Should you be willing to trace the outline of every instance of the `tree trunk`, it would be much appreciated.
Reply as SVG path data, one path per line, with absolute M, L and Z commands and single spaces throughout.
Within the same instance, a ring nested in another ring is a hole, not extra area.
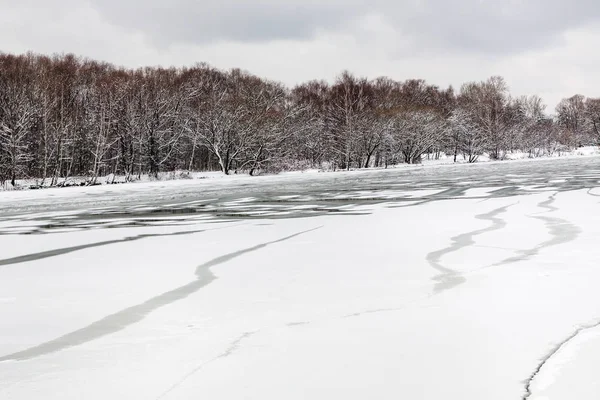
M 188 170 L 191 171 L 193 167 L 193 163 L 195 155 L 196 145 L 195 139 L 192 147 L 192 152 L 190 158 L 190 160 L 188 166 Z
M 223 160 L 220 156 L 219 158 L 219 164 L 223 173 L 228 176 L 230 172 L 229 168 L 230 168 L 229 162 L 227 160 Z
M 364 168 L 368 168 L 370 164 L 370 161 L 372 156 L 372 152 L 371 152 L 367 154 L 366 160 L 364 164 Z

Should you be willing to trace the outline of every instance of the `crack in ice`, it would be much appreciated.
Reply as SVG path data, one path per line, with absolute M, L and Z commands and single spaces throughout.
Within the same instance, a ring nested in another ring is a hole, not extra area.
M 581 326 L 577 329 L 565 339 L 556 345 L 541 361 L 533 372 L 528 378 L 525 382 L 525 393 L 522 398 L 522 400 L 526 400 L 530 398 L 533 394 L 531 387 L 532 384 L 536 378 L 542 371 L 545 365 L 562 349 L 566 346 L 579 335 L 583 332 L 595 328 L 600 327 L 600 321 L 590 324 Z
M 187 380 L 202 369 L 207 365 L 214 362 L 227 357 L 231 355 L 239 349 L 241 343 L 257 333 L 259 332 L 257 331 L 253 332 L 246 332 L 232 342 L 224 352 L 211 359 L 204 362 L 200 364 L 189 372 L 187 373 L 175 383 L 172 385 L 155 399 L 158 400 L 165 398 L 169 394 L 179 387 Z
M 587 194 L 595 197 L 600 197 L 600 194 L 592 193 L 592 191 L 596 188 L 590 188 L 587 192 Z
M 63 248 L 56 249 L 35 253 L 28 254 L 0 260 L 0 267 L 44 259 L 58 256 L 86 249 L 105 246 L 113 244 L 135 241 L 148 238 L 171 236 L 179 236 L 205 232 L 209 230 L 204 229 L 202 230 L 182 231 L 173 233 L 155 234 L 142 234 L 133 236 L 129 236 L 121 239 L 116 239 Z
M 517 255 L 507 258 L 484 269 L 526 260 L 538 254 L 541 250 L 573 241 L 578 237 L 582 230 L 579 227 L 564 219 L 555 217 L 539 216 L 533 216 L 531 217 L 543 221 L 551 238 L 539 244 L 532 248 L 523 250 L 517 250 Z M 553 205 L 557 192 L 545 200 L 539 203 L 537 207 L 545 208 L 547 213 L 553 212 L 559 209 Z
M 125 309 L 96 321 L 85 327 L 69 333 L 55 339 L 15 353 L 0 357 L 0 362 L 7 361 L 24 361 L 84 344 L 107 335 L 115 333 L 142 320 L 148 315 L 160 308 L 186 298 L 217 279 L 210 269 L 240 256 L 266 247 L 270 245 L 283 242 L 293 238 L 321 228 L 323 226 L 299 232 L 273 241 L 263 243 L 214 258 L 196 268 L 196 279 L 185 285 L 159 295 L 137 305 Z
M 476 215 L 475 218 L 492 222 L 492 226 L 464 233 L 451 238 L 452 244 L 445 248 L 429 253 L 426 258 L 432 268 L 440 272 L 441 274 L 433 278 L 437 282 L 433 290 L 437 293 L 450 289 L 466 282 L 466 278 L 460 273 L 443 265 L 440 261 L 443 256 L 460 250 L 469 246 L 475 245 L 474 237 L 485 233 L 503 229 L 506 225 L 506 220 L 497 217 L 513 205 L 507 205 L 482 214 Z

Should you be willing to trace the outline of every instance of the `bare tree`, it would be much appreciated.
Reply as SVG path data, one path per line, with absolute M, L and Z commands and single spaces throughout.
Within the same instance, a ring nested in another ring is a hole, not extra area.
M 404 162 L 411 164 L 420 163 L 423 154 L 431 149 L 436 144 L 440 142 L 446 129 L 445 125 L 446 121 L 434 110 L 430 109 L 417 109 L 413 110 L 408 110 L 397 114 L 392 121 L 392 135 L 396 148 L 396 152 L 403 155 Z
M 290 101 L 296 106 L 298 111 L 293 119 L 293 123 L 298 126 L 303 127 L 299 135 L 294 136 L 294 148 L 291 149 L 293 154 L 296 159 L 309 162 L 312 167 L 318 167 L 330 157 L 334 143 L 332 132 L 335 130 L 335 121 L 331 121 L 329 117 L 329 107 L 330 87 L 326 82 L 320 81 L 312 81 L 295 87 L 290 94 Z
M 86 177 L 94 184 L 101 175 L 124 175 L 125 181 L 145 173 L 157 177 L 161 171 L 219 169 L 226 174 L 241 171 L 251 173 L 311 167 L 345 169 L 420 162 L 423 156 L 439 158 L 443 152 L 474 162 L 486 151 L 492 159 L 502 159 L 509 151 L 524 151 L 534 157 L 577 145 L 600 143 L 600 100 L 576 96 L 563 100 L 557 108 L 556 121 L 546 116 L 541 98 L 534 96 L 511 99 L 506 82 L 500 77 L 464 84 L 456 97 L 452 88 L 442 89 L 418 79 L 395 81 L 384 77 L 369 81 L 343 71 L 332 85 L 319 81 L 307 82 L 289 90 L 283 85 L 239 70 L 221 71 L 202 63 L 190 68 L 146 68 L 130 70 L 69 55 L 48 57 L 35 55 L 15 56 L 0 54 L 0 179 L 14 182 L 25 177 L 41 178 L 42 185 L 66 185 L 73 176 Z
M 338 154 L 340 167 L 349 170 L 356 152 L 355 144 L 357 140 L 364 132 L 368 125 L 369 111 L 373 97 L 370 85 L 366 79 L 362 78 L 356 78 L 348 72 L 344 72 L 337 78 L 336 82 L 331 88 L 328 114 L 329 122 L 333 128 L 331 132 L 334 134 L 334 151 Z
M 0 77 L 0 174 L 4 175 L 4 179 L 9 178 L 12 185 L 15 186 L 17 177 L 25 174 L 26 170 L 25 163 L 31 160 L 31 155 L 28 150 L 29 145 L 27 138 L 38 117 L 39 107 L 38 94 L 31 78 L 32 55 L 18 57 L 0 57 L 0 67 L 3 72 Z
M 507 148 L 507 144 L 508 128 L 512 122 L 507 114 L 509 102 L 508 92 L 508 88 L 503 78 L 495 76 L 484 82 L 474 83 L 470 83 L 463 85 L 459 98 L 459 102 L 464 109 L 468 111 L 473 122 L 477 124 L 479 130 L 486 136 L 487 148 L 489 154 L 492 159 L 503 159 Z
M 566 131 L 564 135 L 571 139 L 570 145 L 582 146 L 586 142 L 585 133 L 585 109 L 584 96 L 580 95 L 576 95 L 567 99 L 563 99 L 556 107 L 557 121 L 560 126 Z
M 600 147 L 600 98 L 588 98 L 585 102 L 585 117 L 590 130 L 596 144 Z
M 457 162 L 457 153 L 462 153 L 464 158 L 469 163 L 475 163 L 487 147 L 486 137 L 480 130 L 479 126 L 472 118 L 471 114 L 463 109 L 457 108 L 449 118 L 448 129 L 452 137 L 454 150 L 454 162 Z

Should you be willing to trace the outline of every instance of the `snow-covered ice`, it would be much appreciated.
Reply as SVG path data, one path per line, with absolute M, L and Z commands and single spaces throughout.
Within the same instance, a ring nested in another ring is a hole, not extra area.
M 600 157 L 535 162 L 431 167 L 395 170 L 294 174 L 266 177 L 183 181 L 0 193 L 0 399 L 332 399 L 600 399 L 600 308 Z

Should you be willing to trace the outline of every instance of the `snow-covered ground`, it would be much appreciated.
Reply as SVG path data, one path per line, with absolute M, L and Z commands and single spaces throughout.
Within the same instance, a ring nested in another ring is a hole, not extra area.
M 600 157 L 557 160 L 329 173 L 288 174 L 253 178 L 207 179 L 0 193 L 0 399 L 366 399 L 600 399 L 600 289 Z
M 159 173 L 157 177 L 148 175 L 134 176 L 131 181 L 127 181 L 126 177 L 112 174 L 96 178 L 96 185 L 130 184 L 180 180 L 211 179 L 229 179 L 252 178 L 245 174 L 225 176 L 221 171 L 172 171 Z M 533 162 L 546 161 L 550 159 L 563 159 L 600 156 L 600 149 L 596 146 L 586 146 L 567 151 L 555 152 L 550 155 L 542 155 L 532 158 L 528 153 L 517 151 L 506 153 L 504 161 L 491 161 L 488 155 L 484 153 L 477 159 L 477 163 L 488 163 Z M 443 153 L 436 154 L 426 154 L 422 156 L 422 163 L 418 165 L 402 164 L 390 166 L 389 169 L 410 169 L 426 167 L 454 166 L 468 162 L 466 158 L 460 156 L 454 162 L 454 156 Z M 8 181 L 0 186 L 0 192 L 31 189 L 50 188 L 52 183 L 52 179 L 23 179 L 18 181 L 15 188 Z M 58 179 L 59 187 L 68 187 L 85 186 L 91 179 L 85 176 L 79 176 L 66 179 L 62 178 Z M 308 173 L 324 172 L 317 169 L 285 172 L 280 175 L 286 176 Z M 325 171 L 332 172 L 327 169 Z

